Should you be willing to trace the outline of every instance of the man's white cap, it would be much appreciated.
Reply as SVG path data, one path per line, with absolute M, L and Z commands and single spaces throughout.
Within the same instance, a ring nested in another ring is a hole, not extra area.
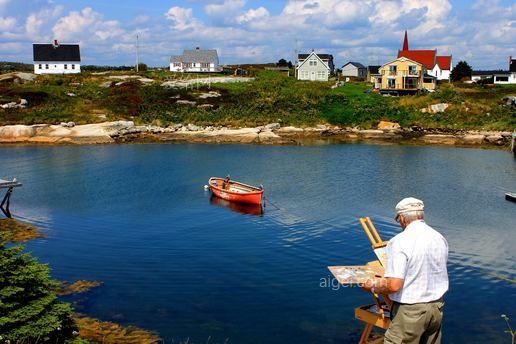
M 399 215 L 407 212 L 416 211 L 423 211 L 424 209 L 424 204 L 421 200 L 411 197 L 407 198 L 405 198 L 398 203 L 395 208 L 396 210 L 396 216 L 395 218 L 397 222 Z

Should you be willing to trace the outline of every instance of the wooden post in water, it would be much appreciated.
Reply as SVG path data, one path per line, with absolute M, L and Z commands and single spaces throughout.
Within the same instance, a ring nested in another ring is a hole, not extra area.
M 23 185 L 22 184 L 17 182 L 15 178 L 11 181 L 4 180 L 0 179 L 0 189 L 7 189 L 7 191 L 0 204 L 0 209 L 3 214 L 8 218 L 11 218 L 12 216 L 9 209 L 10 203 L 11 194 L 12 194 L 14 187 L 18 187 Z
M 511 146 L 511 150 L 515 157 L 516 155 L 516 133 L 513 133 L 512 136 Z

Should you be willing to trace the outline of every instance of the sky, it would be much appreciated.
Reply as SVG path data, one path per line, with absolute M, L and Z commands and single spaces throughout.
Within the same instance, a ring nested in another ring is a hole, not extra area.
M 317 52 L 332 54 L 338 68 L 350 60 L 367 65 L 379 65 L 394 59 L 402 45 L 404 31 L 408 30 L 410 49 L 437 49 L 438 55 L 452 55 L 454 64 L 464 59 L 475 69 L 508 69 L 508 57 L 516 55 L 516 1 L 504 0 L 285 0 L 123 0 L 0 0 L 0 60 L 32 63 L 32 42 L 51 42 L 52 38 L 64 43 L 80 43 L 82 65 L 133 65 L 136 59 L 135 44 L 137 34 L 140 39 L 140 61 L 152 66 L 167 66 L 171 55 L 180 55 L 183 50 L 198 47 L 218 50 L 221 64 L 260 63 L 277 62 L 280 58 L 295 61 L 295 52 L 306 53 L 313 49 Z

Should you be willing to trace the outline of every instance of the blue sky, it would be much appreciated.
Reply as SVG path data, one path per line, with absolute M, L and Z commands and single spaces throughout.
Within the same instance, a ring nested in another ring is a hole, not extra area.
M 55 38 L 63 42 L 80 42 L 83 64 L 112 65 L 133 64 L 135 60 L 135 35 L 141 36 L 141 61 L 153 66 L 166 66 L 171 55 L 180 54 L 184 48 L 200 47 L 217 49 L 222 64 L 275 62 L 282 57 L 294 61 L 294 51 L 305 52 L 314 49 L 320 52 L 333 54 L 338 67 L 351 60 L 366 64 L 382 64 L 394 58 L 401 46 L 404 30 L 408 30 L 410 46 L 415 49 L 437 49 L 439 55 L 452 54 L 454 63 L 465 59 L 476 69 L 506 69 L 509 55 L 516 56 L 516 2 L 503 0 L 362 0 L 177 0 L 173 1 L 141 0 L 109 1 L 89 0 L 0 0 L 0 60 L 32 62 L 32 42 L 49 42 Z

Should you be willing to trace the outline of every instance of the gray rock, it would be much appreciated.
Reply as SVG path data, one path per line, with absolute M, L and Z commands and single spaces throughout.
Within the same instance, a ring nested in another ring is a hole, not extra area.
M 272 131 L 280 129 L 281 125 L 278 123 L 273 123 L 265 125 L 265 130 L 269 130 Z
M 188 131 L 200 131 L 202 128 L 198 126 L 192 124 L 188 124 L 186 128 L 187 128 Z
M 70 128 L 75 126 L 75 123 L 73 122 L 63 122 L 59 125 L 63 126 L 61 127 Z
M 316 129 L 321 130 L 328 130 L 329 128 L 325 125 L 319 124 L 321 125 L 317 125 L 316 128 Z
M 21 99 L 20 101 L 20 105 L 26 106 L 28 105 L 28 101 L 25 99 Z
M 504 137 L 503 136 L 498 134 L 493 134 L 495 135 L 489 135 L 485 137 L 486 141 L 493 144 L 498 144 L 503 145 L 504 141 Z
M 184 126 L 181 124 L 176 124 L 172 127 L 174 130 L 178 130 L 182 128 Z
M 430 105 L 430 111 L 433 113 L 443 112 L 451 105 L 447 103 L 438 103 L 440 104 L 436 104 Z
M 74 97 L 77 95 L 75 94 L 70 92 L 66 94 L 70 97 Z
M 196 107 L 198 108 L 205 109 L 209 109 L 214 107 L 214 105 L 210 104 L 201 104 Z
M 196 102 L 195 101 L 183 100 L 177 100 L 176 102 L 177 104 L 188 105 L 196 105 Z
M 2 108 L 7 109 L 15 108 L 18 104 L 15 102 L 10 102 L 5 104 L 4 105 L 3 103 Z
M 104 88 L 108 88 L 111 87 L 112 82 L 111 81 L 107 81 L 102 83 L 101 82 L 100 87 Z

